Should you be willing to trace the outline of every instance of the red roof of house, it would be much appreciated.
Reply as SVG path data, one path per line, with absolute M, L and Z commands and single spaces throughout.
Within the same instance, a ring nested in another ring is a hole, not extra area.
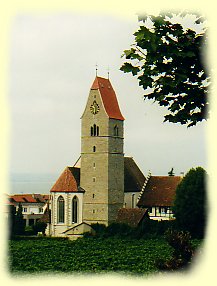
M 105 109 L 110 119 L 111 118 L 120 120 L 124 120 L 124 118 L 121 113 L 118 103 L 116 95 L 114 90 L 109 80 L 101 77 L 96 77 L 92 85 L 91 89 L 94 90 L 99 90 L 101 95 L 102 101 Z
M 54 185 L 51 189 L 50 192 L 82 192 L 83 190 L 79 187 L 80 179 L 80 168 L 72 167 L 66 167 L 65 169 L 58 179 Z
M 131 227 L 135 227 L 138 226 L 138 225 L 145 216 L 146 214 L 148 217 L 147 213 L 147 209 L 131 208 L 122 208 L 118 210 L 117 219 L 116 217 L 116 222 L 120 223 L 124 223 L 130 225 Z
M 182 178 L 183 177 L 177 176 L 151 176 L 149 179 L 141 198 L 140 199 L 137 205 L 140 207 L 164 206 L 172 206 L 175 198 L 176 190 L 176 189 Z
M 47 201 L 49 199 L 49 195 L 33 194 L 17 194 L 15 195 L 11 195 L 9 198 L 11 202 L 22 203 L 43 203 Z

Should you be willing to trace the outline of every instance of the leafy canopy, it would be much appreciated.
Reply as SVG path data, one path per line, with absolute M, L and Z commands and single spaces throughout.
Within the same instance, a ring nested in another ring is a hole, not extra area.
M 146 92 L 143 99 L 154 99 L 161 106 L 166 106 L 170 113 L 164 116 L 164 121 L 184 124 L 189 127 L 197 124 L 198 122 L 208 118 L 208 114 L 207 110 L 208 104 L 208 87 L 210 82 L 210 78 L 206 70 L 203 60 L 203 48 L 207 42 L 206 28 L 200 26 L 204 26 L 204 19 L 195 15 L 188 15 L 182 14 L 178 15 L 170 14 L 165 15 L 140 17 L 139 20 L 141 24 L 138 30 L 134 33 L 135 41 L 129 50 L 125 50 L 123 56 L 126 61 L 120 69 L 125 72 L 138 77 L 139 85 L 143 87 Z M 193 23 L 196 30 L 192 28 L 185 29 L 182 24 L 174 22 L 174 19 L 186 19 L 187 16 L 191 18 L 194 16 Z M 199 32 L 195 31 L 200 27 Z
M 181 182 L 177 187 L 176 191 L 176 195 L 173 208 L 176 219 L 177 225 L 182 229 L 188 231 L 192 234 L 202 236 L 204 235 L 207 213 L 207 206 L 206 183 L 207 175 L 205 170 L 201 167 L 197 167 L 196 169 L 192 168 L 185 176 Z

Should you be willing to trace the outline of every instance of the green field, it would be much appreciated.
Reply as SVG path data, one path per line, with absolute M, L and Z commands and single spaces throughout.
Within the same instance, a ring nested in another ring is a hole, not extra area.
M 88 238 L 71 241 L 63 239 L 45 238 L 13 240 L 9 241 L 9 269 L 12 274 L 49 273 L 112 273 L 120 273 L 137 274 L 144 275 L 159 272 L 155 266 L 155 260 L 159 258 L 169 258 L 172 252 L 171 248 L 163 238 L 155 239 L 123 239 L 113 238 L 100 239 Z

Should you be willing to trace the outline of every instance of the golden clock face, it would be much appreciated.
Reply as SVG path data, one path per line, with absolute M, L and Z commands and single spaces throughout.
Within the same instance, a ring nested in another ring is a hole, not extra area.
M 90 107 L 91 113 L 96 114 L 98 113 L 100 109 L 99 106 L 95 100 L 92 105 Z

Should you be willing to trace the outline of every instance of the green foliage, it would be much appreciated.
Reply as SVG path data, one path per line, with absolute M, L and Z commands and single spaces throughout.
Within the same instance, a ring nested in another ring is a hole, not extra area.
M 120 69 L 127 73 L 131 72 L 133 76 L 137 76 L 140 85 L 148 92 L 144 96 L 145 99 L 154 99 L 161 106 L 166 106 L 170 113 L 164 116 L 164 121 L 185 124 L 189 127 L 197 124 L 198 122 L 208 118 L 208 89 L 210 78 L 205 67 L 203 59 L 203 49 L 207 42 L 206 28 L 201 29 L 200 34 L 192 29 L 184 29 L 182 25 L 178 23 L 173 23 L 173 17 L 178 15 L 167 14 L 169 15 L 159 15 L 159 17 L 149 16 L 140 18 L 140 27 L 134 34 L 135 38 L 135 42 L 129 50 L 125 50 L 123 56 L 126 61 Z M 197 26 L 204 22 L 202 18 L 195 15 L 194 25 Z M 148 20 L 153 24 L 148 26 Z M 187 15 L 181 15 L 183 18 Z
M 201 167 L 197 167 L 196 169 L 192 168 L 185 176 L 181 182 L 178 186 L 176 191 L 176 195 L 174 203 L 174 208 L 173 208 L 176 219 L 177 226 L 183 230 L 189 231 L 193 236 L 197 236 L 202 237 L 204 236 L 206 223 L 207 211 L 206 183 L 207 175 L 205 170 Z
M 46 273 L 58 273 L 62 272 L 69 273 L 106 273 L 113 272 L 127 274 L 137 274 L 144 275 L 159 272 L 153 261 L 161 256 L 169 258 L 171 250 L 163 239 L 136 240 L 126 239 L 121 239 L 116 237 L 100 239 L 87 238 L 74 241 L 46 238 L 41 237 L 36 239 L 15 240 L 10 241 L 9 250 L 9 269 L 13 274 Z
M 79 273 L 83 274 L 88 273 L 115 273 L 144 275 L 157 273 L 159 271 L 154 262 L 162 257 L 166 260 L 172 258 L 171 253 L 172 249 L 163 238 L 153 239 L 123 239 L 115 237 L 99 239 L 90 238 L 80 239 L 72 241 L 66 239 L 41 237 L 31 238 L 26 237 L 25 239 L 13 240 L 9 242 L 9 269 L 11 273 L 17 275 L 21 274 L 40 273 Z
M 173 249 L 172 257 L 168 260 L 162 259 L 157 260 L 156 263 L 157 267 L 162 270 L 169 270 L 186 269 L 187 266 L 190 266 L 190 263 L 194 253 L 194 251 L 190 240 L 191 238 L 190 234 L 187 232 L 182 232 L 184 231 L 179 232 L 176 230 L 168 230 L 166 233 L 166 238 L 169 244 Z
M 45 234 L 45 230 L 47 226 L 48 225 L 44 222 L 39 222 L 41 221 L 37 222 L 36 223 L 36 224 L 32 226 L 33 231 L 36 235 L 38 232 L 43 232 L 41 233 Z
M 90 225 L 92 226 L 92 227 L 95 231 L 97 235 L 101 235 L 105 233 L 106 229 L 106 225 L 105 224 L 95 223 Z
M 25 221 L 23 217 L 22 210 L 22 205 L 19 203 L 18 209 L 15 216 L 14 227 L 14 234 L 16 235 L 20 235 L 24 234 L 25 230 Z
M 8 218 L 8 223 L 9 223 L 8 227 L 9 233 L 8 231 L 9 237 L 9 238 L 13 237 L 13 236 L 15 233 L 15 223 L 16 209 L 13 205 L 9 205 L 8 208 L 9 217 Z
M 30 235 L 34 235 L 35 233 L 33 230 L 32 226 L 26 226 L 25 229 L 25 235 L 29 236 Z
M 93 236 L 96 238 L 105 238 L 112 237 L 127 238 L 132 239 L 151 238 L 155 238 L 164 235 L 166 231 L 170 228 L 174 228 L 175 226 L 175 221 L 160 221 L 148 219 L 146 220 L 145 220 L 143 224 L 141 224 L 137 227 L 130 227 L 129 225 L 122 223 L 113 223 L 106 227 L 104 224 L 93 224 L 91 225 L 97 233 Z M 91 237 L 94 235 L 88 234 L 84 235 L 87 237 Z

